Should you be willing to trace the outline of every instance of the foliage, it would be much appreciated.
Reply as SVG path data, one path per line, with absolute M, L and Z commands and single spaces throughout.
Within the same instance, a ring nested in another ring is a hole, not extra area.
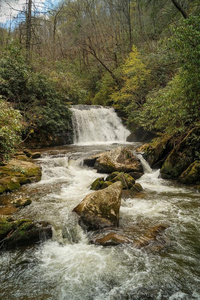
M 116 82 L 109 73 L 105 73 L 103 77 L 102 77 L 100 81 L 98 81 L 97 86 L 98 91 L 95 96 L 93 100 L 93 104 L 98 105 L 104 105 L 104 106 L 113 104 L 113 100 L 111 98 L 112 93 L 114 93 L 117 88 Z M 116 77 L 120 79 L 120 75 L 121 69 L 117 69 L 119 70 L 115 70 Z
M 173 39 L 170 41 L 176 50 L 176 55 L 179 62 L 180 68 L 178 72 L 165 88 L 155 91 L 148 96 L 146 103 L 138 116 L 138 121 L 142 127 L 164 131 L 170 133 L 184 131 L 189 126 L 194 126 L 198 124 L 200 120 L 199 118 L 200 96 L 200 17 L 192 17 L 182 22 L 184 23 L 175 30 Z
M 8 159 L 11 153 L 13 152 L 20 142 L 20 135 L 22 127 L 21 120 L 21 116 L 20 112 L 14 109 L 0 96 L 0 165 L 3 159 L 4 160 Z
M 124 112 L 128 117 L 130 113 L 130 108 L 133 115 L 141 106 L 144 102 L 145 96 L 147 92 L 147 84 L 150 76 L 150 72 L 142 61 L 141 57 L 136 47 L 133 45 L 132 51 L 129 55 L 122 67 L 123 77 L 124 82 L 123 87 L 115 92 L 111 95 L 111 99 L 113 100 L 115 108 L 120 111 Z
M 1 81 L 0 92 L 9 102 L 13 104 L 15 108 L 20 110 L 24 118 L 24 120 L 27 126 L 25 134 L 36 131 L 34 133 L 46 132 L 49 134 L 56 134 L 60 132 L 71 131 L 71 115 L 69 111 L 62 95 L 55 90 L 55 83 L 42 74 L 34 71 L 26 62 L 22 53 L 18 47 L 13 47 L 13 46 L 5 52 L 0 59 L 0 75 Z

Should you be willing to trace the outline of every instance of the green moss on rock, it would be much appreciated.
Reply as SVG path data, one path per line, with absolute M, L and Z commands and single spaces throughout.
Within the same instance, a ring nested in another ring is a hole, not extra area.
M 42 174 L 41 172 L 41 168 L 37 165 L 31 162 L 25 161 L 20 161 L 16 159 L 12 159 L 11 161 L 4 166 L 0 166 L 0 194 L 4 193 L 5 192 L 10 192 L 14 190 L 19 189 L 21 185 L 34 182 L 38 182 L 41 178 Z
M 200 182 L 200 161 L 195 161 L 183 172 L 179 178 L 179 179 L 182 183 L 189 184 L 199 184 Z

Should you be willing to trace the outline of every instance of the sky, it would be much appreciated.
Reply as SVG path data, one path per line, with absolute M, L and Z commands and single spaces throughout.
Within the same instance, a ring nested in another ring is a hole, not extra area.
M 0 23 L 7 24 L 7 22 L 14 18 L 18 15 L 20 10 L 23 10 L 23 8 L 26 2 L 26 0 L 0 0 Z M 50 8 L 59 4 L 62 0 L 33 0 L 33 3 L 34 1 L 36 7 L 42 11 L 44 11 L 44 6 L 48 6 Z

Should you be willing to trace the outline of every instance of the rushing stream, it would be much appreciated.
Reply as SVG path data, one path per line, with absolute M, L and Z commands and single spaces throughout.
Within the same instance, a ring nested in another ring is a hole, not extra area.
M 157 300 L 200 299 L 200 229 L 199 225 L 200 205 L 200 196 L 195 190 L 159 178 L 159 170 L 152 170 L 141 157 L 145 173 L 138 181 L 143 187 L 144 191 L 134 198 L 122 199 L 122 205 L 120 211 L 120 228 L 124 228 L 136 237 L 152 226 L 165 224 L 169 226 L 165 232 L 165 239 L 168 245 L 161 251 L 150 251 L 137 249 L 129 245 L 121 245 L 114 247 L 105 247 L 89 244 L 87 235 L 80 227 L 77 222 L 77 217 L 71 210 L 89 193 L 91 193 L 90 186 L 95 179 L 103 176 L 95 171 L 82 165 L 83 158 L 92 154 L 116 147 L 118 144 L 110 144 L 92 145 L 82 145 L 84 141 L 80 140 L 80 145 L 63 146 L 42 151 L 42 158 L 38 159 L 43 171 L 42 180 L 38 183 L 25 186 L 17 192 L 9 195 L 12 199 L 28 194 L 32 200 L 32 204 L 16 213 L 15 218 L 32 218 L 50 222 L 53 227 L 53 239 L 31 247 L 10 251 L 2 252 L 0 256 L 0 299 L 11 300 L 43 300 L 47 299 L 58 300 L 142 300 L 153 299 Z M 133 143 L 126 145 L 134 151 L 138 144 Z M 113 142 L 118 142 L 114 136 Z

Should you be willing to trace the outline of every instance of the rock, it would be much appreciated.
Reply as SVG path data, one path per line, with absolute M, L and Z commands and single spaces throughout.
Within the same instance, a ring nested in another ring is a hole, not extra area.
M 21 185 L 20 186 L 20 182 L 19 178 L 15 177 L 6 176 L 8 177 L 4 177 L 0 179 L 0 194 L 4 193 L 5 192 L 10 192 L 14 190 L 19 189 Z
M 31 151 L 27 149 L 24 149 L 23 151 L 26 156 L 30 158 L 32 155 Z
M 0 249 L 2 250 L 15 248 L 19 246 L 21 246 L 30 245 L 45 239 L 47 238 L 51 238 L 52 236 L 52 229 L 50 225 L 46 222 L 41 222 L 35 221 L 28 219 L 24 219 L 15 221 L 11 219 L 1 219 L 0 222 Z
M 75 207 L 73 211 L 77 213 L 80 217 L 80 225 L 84 228 L 88 230 L 99 229 L 112 226 L 118 226 L 119 222 L 119 211 L 121 203 L 121 198 L 122 186 L 121 182 L 117 182 L 102 190 L 96 191 L 86 196 L 79 205 Z
M 95 162 L 94 167 L 100 173 L 111 173 L 116 171 L 121 172 L 130 173 L 128 172 L 133 172 L 142 173 L 143 169 L 141 164 L 139 160 L 136 156 L 134 156 L 130 150 L 123 147 L 119 147 L 110 151 L 103 153 L 97 158 Z
M 195 161 L 183 172 L 179 178 L 179 179 L 182 183 L 189 184 L 199 184 L 200 182 L 200 161 Z
M 168 226 L 166 225 L 161 225 L 163 224 L 159 225 L 158 225 L 151 228 L 145 233 L 133 242 L 133 246 L 139 249 L 149 247 L 151 247 L 151 250 L 160 250 L 166 246 L 166 242 L 163 238 L 162 240 L 162 234 Z
M 12 204 L 16 205 L 14 206 L 17 207 L 25 207 L 31 204 L 32 203 L 31 199 L 23 198 L 18 198 L 20 199 L 16 199 L 12 201 Z
M 32 153 L 31 157 L 32 159 L 36 159 L 41 157 L 41 153 L 39 152 L 36 152 Z
M 197 141 L 197 137 L 200 136 L 200 128 L 194 128 L 188 132 L 186 136 L 182 139 L 180 143 L 177 144 L 168 156 L 163 165 L 161 169 L 161 177 L 165 179 L 178 179 L 181 174 L 194 162 L 200 153 L 200 142 Z
M 123 190 L 124 189 L 130 189 L 134 186 L 135 182 L 135 179 L 127 173 L 121 172 L 115 172 L 113 173 L 106 178 L 106 181 L 109 181 L 115 183 L 113 182 L 121 181 L 122 183 Z
M 133 188 L 135 183 L 135 179 L 130 175 L 128 173 L 120 172 L 113 172 L 104 180 L 104 178 L 98 178 L 92 183 L 91 188 L 93 190 L 98 190 L 103 189 L 109 186 L 113 183 L 119 181 L 123 182 L 122 183 L 122 188 L 125 189 L 129 189 Z
M 132 186 L 131 191 L 134 191 L 136 193 L 143 191 L 143 190 L 142 186 L 138 183 L 136 183 Z
M 99 235 L 98 235 L 90 242 L 96 245 L 109 246 L 115 246 L 121 244 L 130 243 L 134 242 L 132 240 L 125 236 L 114 232 L 111 232 L 104 235 L 105 236 Z
M 141 147 L 137 149 L 137 152 L 142 152 L 144 157 L 147 161 L 151 167 L 156 168 L 160 168 L 164 162 L 166 158 L 173 148 L 174 145 L 173 142 L 172 136 L 166 135 L 162 137 L 164 138 L 154 139 L 152 143 L 148 144 L 145 144 Z
M 20 161 L 16 159 L 12 159 L 4 166 L 0 166 L 0 194 L 4 193 L 5 192 L 10 192 L 14 190 L 19 189 L 21 185 L 28 183 L 36 182 L 40 180 L 41 178 L 41 167 L 31 162 L 25 161 Z
M 94 167 L 96 161 L 102 153 L 97 153 L 99 154 L 92 155 L 88 157 L 83 160 L 83 164 L 89 167 Z
M 103 184 L 104 184 L 104 178 L 97 178 L 92 184 L 90 189 L 93 190 L 97 190 L 101 189 Z

